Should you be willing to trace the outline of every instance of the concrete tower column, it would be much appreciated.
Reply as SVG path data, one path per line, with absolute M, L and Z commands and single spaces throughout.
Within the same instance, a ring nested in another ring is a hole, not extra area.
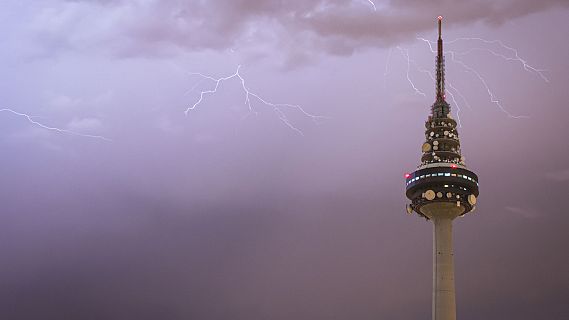
M 433 283 L 432 320 L 456 320 L 455 286 L 454 279 L 454 268 L 452 238 L 452 218 L 446 217 L 434 217 L 432 220 L 434 225 L 433 246 Z

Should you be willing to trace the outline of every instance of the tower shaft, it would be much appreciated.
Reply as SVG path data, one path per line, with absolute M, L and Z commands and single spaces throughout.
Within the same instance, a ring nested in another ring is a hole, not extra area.
M 433 285 L 432 308 L 432 320 L 456 320 L 455 284 L 454 281 L 454 267 L 452 237 L 452 219 L 447 217 L 442 218 L 433 218 L 434 227 L 433 242 Z
M 434 225 L 433 244 L 433 281 L 432 320 L 456 320 L 456 304 L 455 297 L 454 266 L 452 242 L 452 225 L 453 215 L 442 214 L 445 206 L 440 206 L 438 214 L 433 214 L 432 219 Z M 436 102 L 441 103 L 445 103 L 445 67 L 442 34 L 442 17 L 438 17 L 438 35 L 436 65 Z

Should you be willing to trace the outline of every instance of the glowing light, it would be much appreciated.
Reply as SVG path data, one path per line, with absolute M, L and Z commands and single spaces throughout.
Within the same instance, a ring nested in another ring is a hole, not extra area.
M 455 169 L 456 167 L 457 169 L 457 165 L 453 164 L 452 163 L 451 168 Z
M 408 173 L 407 173 L 403 176 L 407 179 L 412 175 Z
M 299 134 L 304 135 L 302 131 L 291 123 L 283 110 L 284 108 L 293 109 L 301 112 L 305 116 L 309 118 L 318 124 L 320 120 L 327 118 L 323 116 L 314 115 L 306 111 L 299 105 L 276 103 L 269 102 L 257 94 L 252 92 L 247 88 L 245 80 L 240 73 L 241 65 L 239 65 L 234 73 L 228 76 L 219 78 L 215 78 L 211 76 L 200 73 L 193 72 L 189 75 L 197 75 L 206 80 L 210 80 L 216 84 L 212 90 L 201 91 L 199 100 L 185 110 L 186 117 L 189 113 L 189 112 L 195 110 L 203 101 L 206 95 L 215 94 L 223 82 L 235 78 L 239 79 L 242 88 L 245 94 L 245 103 L 251 113 L 257 114 L 257 112 L 252 108 L 251 97 L 255 98 L 264 105 L 273 109 L 273 111 L 282 122 L 288 127 Z
M 376 11 L 377 11 L 376 5 L 375 4 L 372 0 L 368 0 L 368 1 L 372 6 L 375 12 Z
M 33 120 L 32 116 L 24 113 L 18 112 L 8 108 L 0 109 L 0 112 L 7 112 L 12 114 L 26 119 L 30 123 L 36 126 L 46 130 L 53 131 L 60 133 L 68 134 L 81 137 L 88 138 L 98 139 L 106 141 L 111 142 L 112 140 L 103 136 L 97 135 L 86 134 L 64 129 L 49 126 Z
M 439 19 L 437 20 L 441 20 L 444 18 L 441 16 L 436 17 Z

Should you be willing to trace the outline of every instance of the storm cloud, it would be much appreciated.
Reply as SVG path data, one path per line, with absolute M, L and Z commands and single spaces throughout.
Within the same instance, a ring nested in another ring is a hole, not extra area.
M 453 115 L 463 121 L 459 131 L 467 166 L 481 177 L 479 205 L 474 213 L 456 221 L 454 228 L 458 317 L 462 319 L 566 319 L 568 314 L 569 274 L 567 249 L 569 220 L 564 202 L 569 193 L 568 94 L 569 11 L 565 1 L 376 1 L 377 11 L 366 1 L 0 1 L 0 62 L 0 107 L 27 113 L 37 122 L 77 132 L 108 137 L 110 141 L 46 130 L 15 114 L 0 111 L 0 319 L 236 319 L 426 319 L 430 317 L 432 276 L 432 224 L 405 212 L 404 175 L 418 166 L 429 108 L 434 98 L 434 83 L 425 70 L 434 70 L 432 52 L 415 34 L 436 40 L 436 16 L 444 14 L 444 40 L 473 36 L 500 41 L 516 49 L 525 62 L 543 71 L 549 83 L 515 59 L 505 60 L 487 50 L 513 57 L 510 50 L 478 41 L 446 41 L 445 49 L 465 53 L 456 56 L 483 76 L 493 96 L 476 75 L 447 56 L 446 79 L 461 92 L 451 102 Z M 302 106 L 307 112 L 325 117 L 316 122 L 295 108 L 283 108 L 284 115 L 302 134 L 288 127 L 275 107 L 251 96 L 250 110 L 241 80 L 235 77 L 223 82 L 186 116 L 183 112 L 199 100 L 201 92 L 215 89 L 216 82 L 195 73 L 221 78 L 233 74 L 238 66 L 247 88 L 269 102 Z M 508 113 L 528 118 L 511 118 L 493 100 L 498 100 Z
M 52 0 L 42 3 L 32 16 L 31 30 L 50 53 L 55 54 L 59 50 L 79 50 L 83 52 L 102 49 L 112 55 L 123 57 L 146 55 L 164 56 L 174 54 L 180 51 L 217 50 L 237 49 L 246 51 L 252 47 L 265 46 L 285 52 L 289 60 L 293 56 L 322 54 L 348 55 L 357 50 L 372 47 L 388 47 L 397 42 L 413 40 L 416 34 L 432 29 L 432 17 L 439 15 L 446 16 L 445 23 L 447 27 L 472 25 L 477 22 L 493 25 L 499 25 L 509 20 L 557 7 L 566 7 L 568 2 L 559 0 L 537 1 L 521 1 L 513 0 L 496 2 L 488 0 L 472 1 L 375 1 L 376 10 L 365 0 L 343 1 L 338 0 L 300 1 L 247 0 L 229 1 L 171 1 L 75 0 L 69 1 Z

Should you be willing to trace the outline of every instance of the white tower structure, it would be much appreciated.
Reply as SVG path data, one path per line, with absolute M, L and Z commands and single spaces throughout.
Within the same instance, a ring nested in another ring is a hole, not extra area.
M 425 141 L 422 147 L 422 154 L 421 163 L 415 172 L 406 174 L 406 196 L 412 202 L 406 206 L 409 214 L 415 212 L 419 215 L 433 222 L 433 271 L 432 320 L 456 320 L 456 310 L 452 236 L 452 223 L 455 218 L 473 211 L 479 194 L 478 181 L 477 175 L 466 168 L 461 152 L 459 136 L 456 128 L 457 124 L 450 114 L 450 106 L 446 101 L 444 85 L 445 77 L 442 32 L 442 17 L 438 16 L 438 51 L 436 59 L 436 99 L 431 108 L 431 114 L 425 124 Z

